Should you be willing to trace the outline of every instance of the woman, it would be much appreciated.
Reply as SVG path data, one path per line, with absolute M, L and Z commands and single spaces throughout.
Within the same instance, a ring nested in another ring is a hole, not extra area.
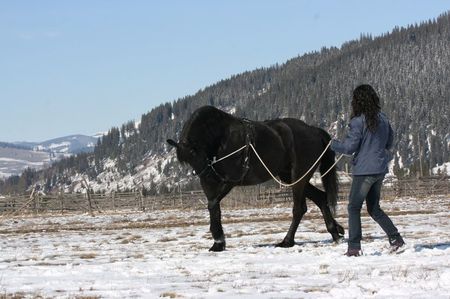
M 361 252 L 361 240 L 362 236 L 360 215 L 362 206 L 365 199 L 368 212 L 373 219 L 377 222 L 388 236 L 392 251 L 397 251 L 405 243 L 389 217 L 382 210 L 379 204 L 381 187 L 385 175 L 388 171 L 388 164 L 392 157 L 390 150 L 393 144 L 393 132 L 386 115 L 380 111 L 380 100 L 374 89 L 369 85 L 360 85 L 353 91 L 352 111 L 348 134 L 344 141 L 332 140 L 331 149 L 338 153 L 353 154 L 353 179 L 349 197 L 348 211 L 349 215 L 349 234 L 347 256 L 360 256 Z

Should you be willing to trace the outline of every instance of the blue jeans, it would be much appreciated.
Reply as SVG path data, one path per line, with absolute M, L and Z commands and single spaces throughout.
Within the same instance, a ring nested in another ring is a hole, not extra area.
M 366 200 L 366 204 L 369 215 L 378 223 L 391 240 L 399 235 L 397 228 L 394 225 L 389 217 L 384 213 L 379 204 L 382 184 L 385 174 L 379 174 L 377 175 L 369 175 L 353 176 L 352 186 L 350 191 L 348 208 L 349 222 L 349 231 L 348 248 L 357 249 L 361 249 L 362 230 L 361 229 L 361 210 L 364 200 Z

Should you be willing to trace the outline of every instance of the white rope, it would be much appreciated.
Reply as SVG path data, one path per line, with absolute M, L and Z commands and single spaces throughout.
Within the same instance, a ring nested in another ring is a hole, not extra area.
M 215 158 L 217 157 L 214 157 L 212 162 L 211 163 L 212 165 L 221 161 L 237 153 L 247 147 L 249 145 L 245 145 L 240 148 L 229 154 L 217 160 Z
M 330 170 L 331 172 L 331 170 L 340 160 L 344 155 L 345 154 L 341 154 L 339 157 L 334 163 L 325 173 L 321 175 L 321 179 L 322 178 L 326 175 L 327 175 Z
M 249 147 L 250 146 L 261 163 L 274 180 L 282 186 L 286 187 L 290 187 L 293 186 L 305 178 L 308 173 L 314 168 L 321 159 L 330 146 L 332 141 L 330 139 L 330 142 L 329 142 L 324 150 L 318 158 L 310 168 L 304 175 L 294 182 L 289 184 L 284 183 L 273 175 L 273 174 L 264 162 L 257 152 L 253 144 L 249 143 Z M 240 148 L 225 156 L 220 158 L 217 161 L 215 156 L 212 161 L 211 164 L 212 165 L 221 161 L 239 152 L 248 146 L 248 145 L 245 145 Z M 340 156 L 326 172 L 321 175 L 321 179 L 325 176 L 331 171 L 344 155 L 345 154 L 341 154 Z
M 322 153 L 310 168 L 304 175 L 294 182 L 289 184 L 284 183 L 273 175 L 273 174 L 266 165 L 261 158 L 252 144 L 250 144 L 251 147 L 257 157 L 261 163 L 274 180 L 282 186 L 287 187 L 291 187 L 293 186 L 305 178 L 305 177 L 317 164 L 321 159 L 331 144 L 331 140 Z M 342 156 L 341 154 L 341 157 L 334 163 L 332 167 L 325 172 L 321 177 L 323 177 L 332 169 Z

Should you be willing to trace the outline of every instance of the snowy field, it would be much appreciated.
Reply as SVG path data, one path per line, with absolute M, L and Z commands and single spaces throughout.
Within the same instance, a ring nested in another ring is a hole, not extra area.
M 347 244 L 333 245 L 317 209 L 309 201 L 309 210 L 301 223 L 296 237 L 297 245 L 289 249 L 275 248 L 272 244 L 281 241 L 288 229 L 291 207 L 285 206 L 262 209 L 223 210 L 224 227 L 227 237 L 227 251 L 220 253 L 207 252 L 212 243 L 209 231 L 207 210 L 195 211 L 165 211 L 138 213 L 134 212 L 113 214 L 50 216 L 0 219 L 0 298 L 132 298 L 373 298 L 450 298 L 450 197 L 442 196 L 423 199 L 403 198 L 383 202 L 382 207 L 392 218 L 407 242 L 406 250 L 401 254 L 388 254 L 387 241 L 381 230 L 367 215 L 363 214 L 363 256 L 349 258 L 343 255 Z M 341 202 L 337 219 L 346 229 L 345 202 Z

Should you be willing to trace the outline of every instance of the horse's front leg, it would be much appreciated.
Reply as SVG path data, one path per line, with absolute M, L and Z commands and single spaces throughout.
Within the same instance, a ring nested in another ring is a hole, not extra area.
M 226 243 L 221 221 L 221 213 L 220 202 L 229 192 L 233 186 L 226 184 L 222 183 L 210 182 L 205 180 L 201 180 L 202 187 L 208 199 L 208 209 L 210 216 L 210 229 L 214 242 L 213 246 L 208 250 L 217 252 L 225 250 Z
M 208 200 L 208 208 L 210 216 L 210 229 L 214 242 L 213 246 L 208 250 L 211 251 L 218 252 L 225 250 L 226 245 L 225 238 L 221 222 L 221 214 L 220 201 L 216 200 Z

